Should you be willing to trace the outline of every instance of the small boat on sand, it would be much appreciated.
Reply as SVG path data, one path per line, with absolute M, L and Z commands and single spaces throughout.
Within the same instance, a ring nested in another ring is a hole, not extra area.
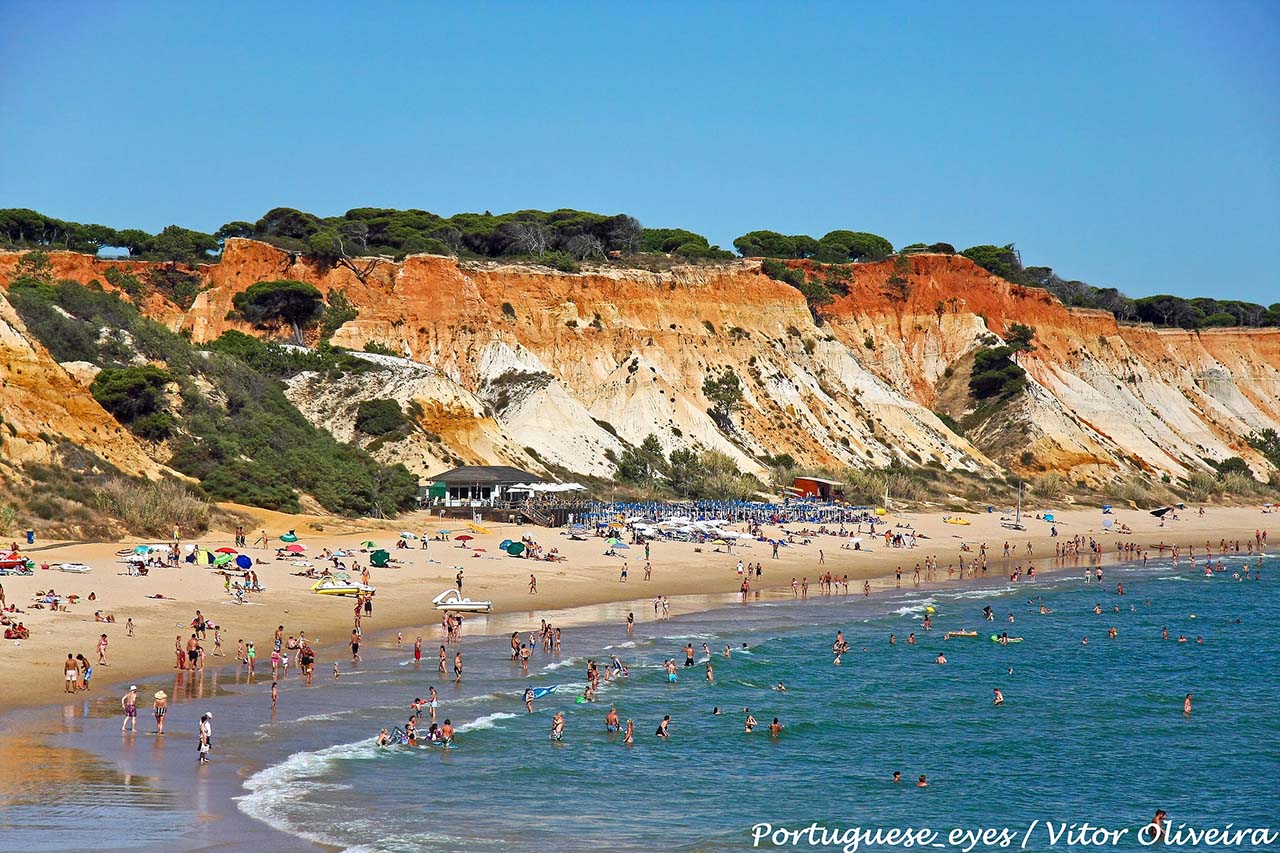
M 463 612 L 482 612 L 486 613 L 492 611 L 492 602 L 488 600 L 474 600 L 463 597 L 457 589 L 449 589 L 434 598 L 432 602 L 436 610 Z
M 58 571 L 81 574 L 92 572 L 92 567 L 86 564 L 80 563 L 61 563 L 54 566 Z
M 324 595 L 344 596 L 371 595 L 377 591 L 375 587 L 351 580 L 345 574 L 338 574 L 333 576 L 320 579 L 311 587 L 314 593 Z

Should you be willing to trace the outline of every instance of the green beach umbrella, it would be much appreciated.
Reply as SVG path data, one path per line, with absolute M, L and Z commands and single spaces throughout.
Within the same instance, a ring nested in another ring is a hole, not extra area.
M 361 547 L 368 548 L 375 548 L 376 544 L 372 541 L 365 541 L 360 543 Z
M 510 542 L 505 549 L 507 553 L 513 556 L 518 556 L 524 551 L 525 545 L 521 542 Z
M 373 567 L 381 568 L 388 567 L 390 555 L 388 551 L 380 549 L 373 551 L 370 557 L 370 562 Z
M 223 554 L 214 559 L 212 563 L 213 566 L 221 566 L 230 562 L 234 559 L 235 555 L 231 554 Z

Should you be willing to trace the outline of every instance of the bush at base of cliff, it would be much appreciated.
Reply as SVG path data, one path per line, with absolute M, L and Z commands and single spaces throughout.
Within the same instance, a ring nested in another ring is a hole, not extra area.
M 152 537 L 171 537 L 173 529 L 178 528 L 187 536 L 203 532 L 208 528 L 213 509 L 209 503 L 182 484 L 171 480 L 153 482 L 114 478 L 100 485 L 95 493 L 95 505 L 118 519 L 131 533 Z

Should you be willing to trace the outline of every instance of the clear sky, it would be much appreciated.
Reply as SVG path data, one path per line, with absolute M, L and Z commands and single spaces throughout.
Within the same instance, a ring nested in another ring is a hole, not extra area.
M 4 0 L 0 4 L 0 207 L 30 207 L 64 219 L 157 230 L 171 222 L 205 231 L 285 205 L 328 216 L 361 206 L 412 207 L 443 213 L 565 207 L 635 214 L 645 225 L 689 227 L 728 248 L 735 235 L 760 228 L 819 236 L 836 227 L 882 233 L 898 246 L 913 242 L 1016 243 L 1025 261 L 1136 296 L 1163 292 L 1280 301 L 1280 2 L 751 3 L 466 2 L 114 3 Z

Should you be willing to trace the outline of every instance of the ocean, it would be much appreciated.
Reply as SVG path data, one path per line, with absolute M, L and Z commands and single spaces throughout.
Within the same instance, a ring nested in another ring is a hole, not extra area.
M 305 688 L 295 673 L 282 685 L 280 709 L 270 720 L 269 675 L 248 686 L 235 671 L 181 687 L 165 744 L 148 735 L 121 747 L 115 696 L 87 702 L 87 717 L 69 715 L 58 745 L 75 752 L 87 775 L 61 787 L 61 801 L 22 799 L 0 787 L 0 831 L 11 849 L 259 847 L 268 827 L 270 849 L 314 849 L 314 843 L 359 851 L 608 850 L 717 851 L 763 849 L 839 850 L 857 829 L 936 831 L 934 849 L 965 850 L 965 831 L 994 831 L 970 850 L 1144 850 L 1137 833 L 1160 808 L 1177 828 L 1280 828 L 1280 674 L 1275 632 L 1280 605 L 1269 591 L 1279 564 L 1230 557 L 1212 578 L 1168 561 L 1106 567 L 1103 584 L 1084 584 L 1078 569 L 1021 582 L 954 583 L 933 591 L 910 588 L 873 596 L 766 596 L 699 614 L 653 622 L 652 605 L 637 604 L 634 636 L 617 623 L 566 629 L 561 654 L 535 652 L 527 674 L 510 662 L 507 637 L 464 637 L 465 676 L 459 687 L 437 674 L 431 639 L 419 669 L 404 651 L 372 650 L 334 684 L 327 657 L 317 665 L 317 688 Z M 456 749 L 374 746 L 378 729 L 404 725 L 413 699 L 434 685 L 457 731 Z M 612 653 L 630 668 L 630 677 L 606 685 L 594 703 L 578 703 L 588 658 L 606 666 Z M 215 714 L 214 764 L 197 769 L 194 730 L 202 708 Z M 844 843 L 811 845 L 782 834 L 818 823 Z M 635 744 L 604 731 L 608 708 L 635 722 Z M 526 713 L 520 697 L 526 686 L 557 688 Z M 1204 840 L 1185 835 L 1160 849 L 1211 849 Z M 837 667 L 830 648 L 839 629 L 851 647 Z M 547 737 L 556 710 L 567 715 L 563 742 Z M 671 684 L 660 666 L 676 657 L 679 681 Z M 1231 849 L 1280 849 L 1256 837 Z M 664 714 L 672 717 L 668 741 L 653 734 Z M 695 645 L 696 666 L 684 668 L 684 643 Z M 1002 631 L 1023 641 L 1002 646 L 989 637 Z M 964 628 L 980 636 L 945 640 L 944 633 Z M 1110 836 L 1077 832 L 1085 824 L 1122 835 Z M 767 726 L 776 716 L 785 729 L 774 739 Z M 744 734 L 745 708 L 760 726 Z M 882 840 L 856 849 L 900 849 Z M 705 679 L 708 646 L 715 682 Z

